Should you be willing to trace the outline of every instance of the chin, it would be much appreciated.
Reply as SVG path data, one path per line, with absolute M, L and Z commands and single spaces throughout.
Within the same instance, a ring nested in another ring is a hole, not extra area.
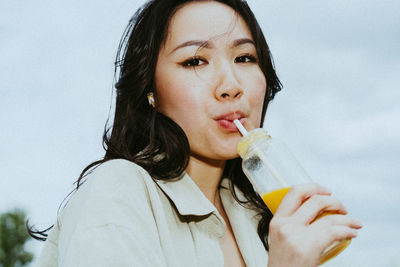
M 236 146 L 235 149 L 231 151 L 226 150 L 220 153 L 218 153 L 219 160 L 226 160 L 224 161 L 234 159 L 240 157 L 236 150 Z
M 242 137 L 232 139 L 228 142 L 227 142 L 222 146 L 217 149 L 216 154 L 220 155 L 224 160 L 228 160 L 233 159 L 239 157 L 239 155 L 237 151 L 237 146 L 241 138 Z

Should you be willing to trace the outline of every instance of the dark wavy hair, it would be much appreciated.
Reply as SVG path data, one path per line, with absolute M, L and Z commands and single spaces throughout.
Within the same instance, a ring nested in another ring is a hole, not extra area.
M 177 177 L 184 172 L 189 162 L 190 150 L 188 140 L 184 132 L 178 124 L 149 105 L 146 97 L 149 92 L 157 93 L 155 86 L 155 72 L 159 51 L 166 39 L 170 20 L 177 10 L 187 3 L 195 1 L 208 1 L 206 0 L 151 0 L 141 7 L 134 15 L 127 26 L 119 45 L 115 65 L 115 74 L 118 78 L 116 84 L 116 108 L 112 127 L 106 125 L 103 136 L 103 146 L 106 151 L 104 158 L 90 164 L 83 170 L 76 183 L 76 190 L 81 185 L 85 176 L 98 165 L 112 159 L 125 159 L 135 163 L 146 169 L 154 179 L 167 180 Z M 245 1 L 241 0 L 215 0 L 231 7 L 244 19 L 250 30 L 254 40 L 260 67 L 266 77 L 267 85 L 262 114 L 263 123 L 268 104 L 281 89 L 281 84 L 276 74 L 271 54 L 261 29 L 254 15 Z M 267 238 L 269 225 L 272 215 L 242 171 L 240 157 L 226 162 L 223 176 L 230 179 L 230 189 L 235 199 L 242 205 L 257 210 L 260 216 L 258 228 L 258 233 L 266 249 L 268 250 Z M 37 239 L 46 240 L 47 234 L 43 231 L 28 230 Z M 234 187 L 239 188 L 247 200 L 239 200 L 235 192 Z

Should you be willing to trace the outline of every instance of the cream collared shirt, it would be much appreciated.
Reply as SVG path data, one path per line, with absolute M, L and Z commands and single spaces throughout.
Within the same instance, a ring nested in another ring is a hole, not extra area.
M 38 261 L 38 267 L 103 267 L 146 266 L 150 267 L 165 266 L 178 267 L 182 266 L 189 267 L 224 267 L 224 258 L 220 245 L 220 239 L 225 233 L 225 222 L 214 206 L 203 194 L 187 174 L 173 181 L 156 181 L 140 166 L 125 160 L 112 160 L 102 164 L 87 176 L 85 183 L 76 191 L 62 212 L 57 223 L 50 233 Z M 268 258 L 267 253 L 256 231 L 258 222 L 255 212 L 239 205 L 234 199 L 228 188 L 228 181 L 224 178 L 220 194 L 223 205 L 231 224 L 238 245 L 247 267 L 266 267 Z

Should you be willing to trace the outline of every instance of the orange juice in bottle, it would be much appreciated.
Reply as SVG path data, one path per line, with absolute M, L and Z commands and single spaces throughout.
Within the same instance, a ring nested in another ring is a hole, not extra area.
M 263 194 L 262 197 L 263 200 L 266 204 L 269 209 L 272 213 L 272 214 L 276 214 L 275 213 L 286 194 L 290 189 L 290 187 L 286 187 L 279 189 Z
M 264 129 L 260 128 L 247 132 L 238 120 L 233 121 L 243 136 L 238 145 L 238 153 L 243 160 L 242 165 L 243 171 L 272 213 L 274 214 L 291 186 L 301 184 L 313 182 L 285 145 L 278 140 L 271 138 Z M 343 240 L 335 242 L 325 249 L 320 259 L 320 265 L 334 257 L 346 248 L 352 240 Z M 316 219 L 329 214 L 332 212 L 325 212 Z

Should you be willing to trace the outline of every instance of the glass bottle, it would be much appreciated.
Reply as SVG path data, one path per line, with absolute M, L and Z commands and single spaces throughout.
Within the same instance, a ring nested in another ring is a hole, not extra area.
M 293 155 L 283 143 L 267 134 L 264 129 L 258 128 L 248 132 L 242 126 L 242 130 L 238 127 L 244 136 L 240 141 L 237 148 L 239 154 L 243 160 L 242 164 L 242 168 L 245 174 L 273 214 L 275 213 L 279 205 L 291 186 L 301 184 L 313 182 Z M 345 239 L 347 240 L 337 241 L 325 249 L 320 259 L 320 265 L 337 255 L 347 247 L 352 239 Z M 316 220 L 323 216 L 330 214 L 334 214 L 334 212 L 325 212 L 316 218 Z

